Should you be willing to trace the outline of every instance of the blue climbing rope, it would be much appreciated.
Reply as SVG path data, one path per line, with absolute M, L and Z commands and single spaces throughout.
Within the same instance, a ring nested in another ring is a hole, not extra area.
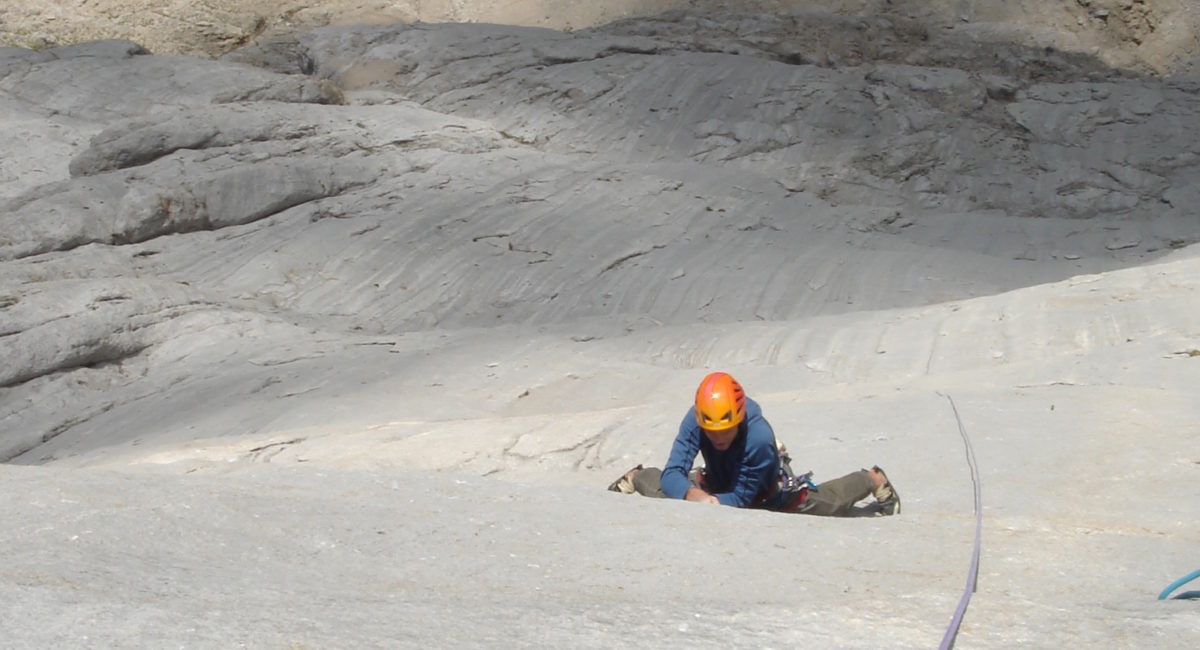
M 1200 569 L 1199 569 L 1173 582 L 1164 589 L 1159 595 L 1158 600 L 1165 600 L 1174 591 L 1185 584 L 1200 577 Z
M 965 589 L 940 645 L 938 650 L 948 650 L 952 648 L 972 593 L 976 590 L 981 544 L 982 518 L 980 482 L 973 448 L 953 400 L 947 393 L 946 395 L 954 414 L 964 446 L 974 488 L 974 509 L 976 516 L 976 526 L 973 552 Z

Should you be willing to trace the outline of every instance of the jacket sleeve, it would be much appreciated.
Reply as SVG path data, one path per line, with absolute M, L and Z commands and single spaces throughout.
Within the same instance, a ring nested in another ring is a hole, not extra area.
M 672 498 L 683 499 L 691 485 L 688 476 L 699 449 L 701 432 L 695 421 L 694 412 L 690 410 L 681 423 L 679 430 L 672 447 L 669 458 L 661 474 L 660 483 L 663 493 Z

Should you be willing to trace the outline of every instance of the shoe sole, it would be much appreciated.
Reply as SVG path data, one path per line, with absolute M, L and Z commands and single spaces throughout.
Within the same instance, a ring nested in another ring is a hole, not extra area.
M 900 514 L 901 510 L 901 502 L 897 492 L 884 470 L 877 465 L 872 468 L 884 477 L 884 486 L 890 490 L 891 494 L 891 498 L 883 502 L 878 502 L 880 516 L 892 516 Z

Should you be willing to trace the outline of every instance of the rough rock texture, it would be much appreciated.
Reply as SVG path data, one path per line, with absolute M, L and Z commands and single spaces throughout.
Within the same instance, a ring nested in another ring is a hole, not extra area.
M 675 12 L 571 33 L 495 25 L 403 25 L 319 29 L 266 56 L 255 47 L 220 61 L 150 55 L 133 43 L 114 41 L 42 50 L 7 49 L 0 58 L 0 99 L 8 108 L 6 201 L 0 215 L 0 260 L 4 260 L 4 386 L 23 392 L 36 381 L 62 383 L 73 369 L 132 360 L 204 320 L 182 319 L 210 309 L 221 328 L 258 327 L 262 305 L 269 321 L 320 322 L 339 336 L 517 324 L 560 327 L 600 318 L 665 325 L 807 318 L 859 310 L 921 306 L 1143 263 L 1198 241 L 1200 84 L 1122 74 L 1093 57 L 1008 44 L 988 46 L 896 19 Z M 13 410 L 38 440 L 56 437 L 63 420 L 37 421 L 22 404 Z M 748 292 L 741 268 L 773 268 L 771 281 Z M 29 433 L 7 446 L 9 456 L 29 450 Z M 822 42 L 841 43 L 836 57 Z
M 725 1 L 705 0 L 523 0 L 509 1 L 399 0 L 250 1 L 230 0 L 173 0 L 165 3 L 146 0 L 9 0 L 0 11 L 0 43 L 39 47 L 110 38 L 133 40 L 160 54 L 178 53 L 215 57 L 248 44 L 270 45 L 312 28 L 325 25 L 406 22 L 482 22 L 545 27 L 568 30 L 592 27 L 628 17 L 654 15 L 669 9 L 739 10 L 768 14 L 823 11 L 852 15 L 915 20 L 931 32 L 946 32 L 985 42 L 1015 42 L 1030 47 L 1052 47 L 1096 55 L 1110 65 L 1159 73 L 1194 74 L 1200 55 L 1200 10 L 1192 0 L 812 0 Z M 824 44 L 835 54 L 841 47 L 834 38 Z
M 1200 276 L 1200 85 L 1150 60 L 1173 5 L 1049 3 L 843 3 L 850 14 L 680 11 L 564 31 L 522 26 L 411 23 L 292 31 L 274 23 L 210 31 L 180 48 L 205 57 L 150 55 L 143 39 L 0 50 L 0 454 L 0 546 L 11 550 L 0 567 L 1 637 L 12 646 L 342 647 L 379 645 L 601 647 L 933 647 L 962 589 L 974 528 L 972 486 L 948 392 L 975 440 L 984 494 L 984 558 L 960 645 L 980 648 L 1197 646 L 1200 611 L 1152 599 L 1162 585 L 1194 567 L 1200 497 L 1197 450 Z M 882 519 L 809 518 L 625 497 L 601 488 L 634 463 L 660 463 L 703 371 L 730 369 L 761 403 L 799 464 L 825 479 L 878 461 L 904 494 L 905 513 Z M 122 23 L 162 28 L 185 5 L 163 3 Z M 68 5 L 5 4 L 5 24 Z M 1088 50 L 1121 25 L 1144 45 Z
M 388 88 L 434 109 L 489 117 L 508 134 L 557 152 L 585 146 L 650 159 L 667 156 L 756 167 L 769 160 L 780 164 L 772 174 L 787 190 L 813 190 L 828 199 L 889 205 L 912 202 L 944 209 L 999 209 L 1019 216 L 1081 217 L 1101 213 L 1156 214 L 1186 204 L 1196 169 L 1192 128 L 1197 84 L 1122 79 L 1097 60 L 1013 46 L 986 47 L 952 38 L 913 38 L 919 27 L 882 19 L 829 20 L 818 15 L 779 17 L 671 14 L 567 36 L 555 36 L 528 50 L 516 46 L 529 36 L 519 28 L 495 27 L 481 40 L 473 27 L 385 27 L 366 32 L 327 29 L 307 38 L 300 57 L 345 89 Z M 815 36 L 823 35 L 847 48 L 834 66 Z M 341 54 L 358 44 L 366 51 L 349 61 Z M 620 79 L 619 70 L 637 68 L 636 79 Z

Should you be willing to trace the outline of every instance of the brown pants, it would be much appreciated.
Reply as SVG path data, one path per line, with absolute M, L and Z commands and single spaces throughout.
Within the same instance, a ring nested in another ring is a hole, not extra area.
M 809 490 L 805 499 L 795 511 L 799 513 L 826 516 L 846 516 L 851 514 L 854 504 L 872 494 L 873 486 L 869 472 L 865 470 L 860 470 L 835 479 L 820 483 L 816 490 Z
M 854 504 L 872 494 L 873 486 L 868 470 L 860 470 L 836 479 L 820 483 L 817 490 L 808 490 L 803 502 L 797 507 L 786 503 L 783 509 L 792 512 L 824 516 L 846 516 L 851 514 Z M 632 479 L 635 490 L 641 495 L 656 498 L 666 498 L 660 485 L 661 470 L 657 468 L 645 468 L 635 473 Z M 688 475 L 694 485 L 699 486 L 696 470 Z

